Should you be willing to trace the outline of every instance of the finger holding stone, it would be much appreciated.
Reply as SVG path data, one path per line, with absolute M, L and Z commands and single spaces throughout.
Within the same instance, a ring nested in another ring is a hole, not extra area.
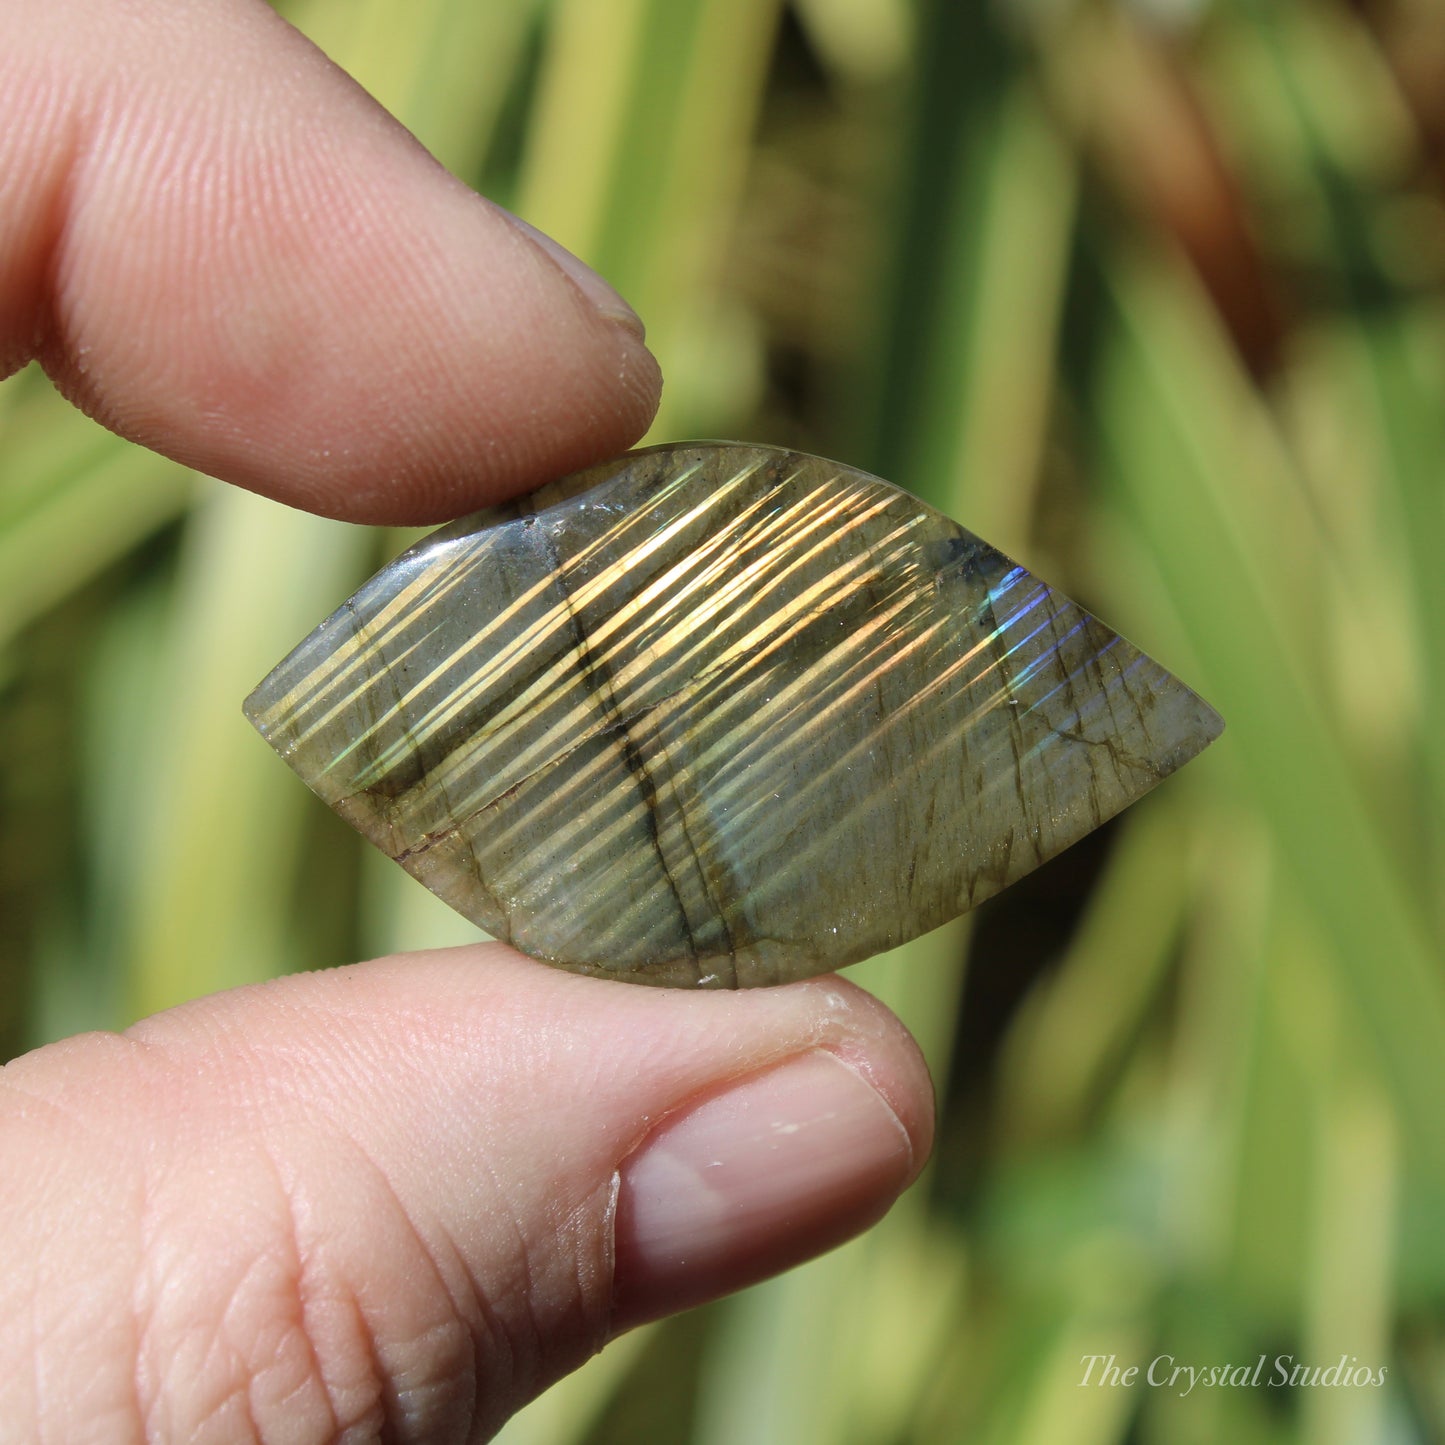
M 0 1229 L 12 1267 L 0 1274 L 0 1420 L 21 1423 L 21 1438 L 250 1438 L 471 1438 L 486 1431 L 621 1329 L 744 1285 L 831 1247 L 876 1219 L 918 1172 L 931 1145 L 932 1093 L 915 1045 L 877 1001 L 835 978 L 744 994 L 679 994 L 563 975 L 494 945 L 392 959 L 227 993 L 156 1016 L 122 1036 L 93 1035 L 37 1052 L 0 1071 Z
M 158 1 L 141 7 L 82 0 L 10 7 L 0 51 L 0 375 L 37 356 L 74 402 L 115 431 L 200 469 L 310 510 L 371 522 L 438 520 L 511 494 L 626 446 L 648 425 L 660 385 L 637 318 L 601 278 L 447 174 L 398 123 L 261 0 Z

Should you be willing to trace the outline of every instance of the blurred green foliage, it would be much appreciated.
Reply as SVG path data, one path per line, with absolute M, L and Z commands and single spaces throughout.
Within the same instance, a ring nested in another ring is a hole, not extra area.
M 868 467 L 917 491 L 1076 596 L 1199 688 L 1231 722 L 1226 738 L 1161 792 L 972 919 L 854 971 L 916 1029 L 945 1097 L 939 1156 L 930 1177 L 866 1238 L 780 1280 L 619 1342 L 507 1427 L 508 1445 L 688 1440 L 703 1445 L 990 1441 L 1424 1441 L 1445 1438 L 1445 979 L 1445 19 L 1434 0 L 1139 0 L 1135 5 L 1044 0 L 297 0 L 280 7 L 463 176 L 595 263 L 642 312 L 669 383 L 653 439 L 728 435 L 797 445 Z M 240 719 L 240 697 L 400 539 L 291 514 L 130 448 L 69 411 L 33 369 L 0 387 L 0 1045 L 7 1051 L 280 970 L 468 937 L 469 930 L 312 803 Z M 1175 1389 L 1081 1386 L 1086 1355 L 1121 1363 L 1298 1361 L 1388 1367 L 1381 1387 Z

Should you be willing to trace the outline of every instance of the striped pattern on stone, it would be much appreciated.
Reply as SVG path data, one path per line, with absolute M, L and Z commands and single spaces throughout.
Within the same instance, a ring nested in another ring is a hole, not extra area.
M 441 529 L 386 567 L 290 655 L 246 701 L 246 715 L 314 791 L 406 869 L 481 928 L 538 958 L 580 972 L 656 984 L 733 987 L 782 982 L 834 969 L 916 937 L 995 893 L 1103 822 L 1201 750 L 1223 727 L 1216 713 L 1164 669 L 1036 577 L 900 489 L 838 463 L 760 446 L 693 443 L 642 450 L 560 481 L 513 505 L 472 515 Z

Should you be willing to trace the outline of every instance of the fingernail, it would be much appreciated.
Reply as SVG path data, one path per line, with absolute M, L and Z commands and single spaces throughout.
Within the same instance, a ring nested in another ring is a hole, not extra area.
M 551 259 L 578 288 L 600 314 L 623 325 L 634 333 L 639 340 L 645 340 L 645 327 L 640 317 L 615 289 L 596 272 L 552 238 L 510 212 L 504 212 L 510 222 L 521 231 Z
M 617 1207 L 614 1324 L 619 1330 L 733 1291 L 828 1250 L 880 1218 L 914 1172 L 910 1138 L 894 1111 L 862 1076 L 828 1052 L 814 1051 L 747 1079 L 665 1124 L 623 1164 Z

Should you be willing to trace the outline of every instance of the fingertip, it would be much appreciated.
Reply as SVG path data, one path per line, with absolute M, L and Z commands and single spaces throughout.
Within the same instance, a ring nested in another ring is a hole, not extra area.
M 603 318 L 619 323 L 641 343 L 646 339 L 645 325 L 638 314 L 612 286 L 574 254 L 554 239 L 514 214 L 503 212 L 507 220 L 544 253 L 578 288 L 584 297 Z
M 621 1171 L 616 1230 L 615 1328 L 621 1329 L 734 1291 L 835 1247 L 881 1218 L 921 1167 L 910 1131 L 868 1077 L 825 1050 L 813 1050 L 729 1086 L 672 1117 L 626 1161 Z
M 923 1170 L 933 1151 L 936 1121 L 936 1100 L 932 1077 L 921 1047 L 897 1015 L 880 1000 L 849 979 L 830 974 L 795 986 L 822 991 L 825 1016 L 836 1021 L 836 1030 L 823 1046 L 857 1073 L 883 1098 L 910 1139 L 913 1167 L 908 1184 Z

